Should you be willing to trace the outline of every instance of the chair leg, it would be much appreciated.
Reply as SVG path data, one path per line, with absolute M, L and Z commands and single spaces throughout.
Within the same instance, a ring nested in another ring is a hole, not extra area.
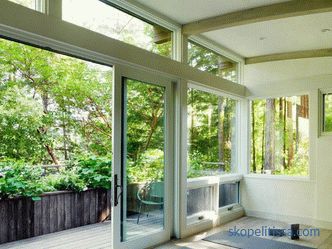
M 139 210 L 137 220 L 137 224 L 139 224 L 139 221 L 141 213 L 142 203 L 140 203 L 139 206 Z

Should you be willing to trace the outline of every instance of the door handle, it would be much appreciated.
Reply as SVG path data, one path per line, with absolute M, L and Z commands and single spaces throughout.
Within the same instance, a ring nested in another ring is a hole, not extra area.
M 118 182 L 118 176 L 116 173 L 114 176 L 114 198 L 113 196 L 114 200 L 114 207 L 116 207 L 119 203 L 119 199 L 122 194 L 123 190 L 122 185 L 119 185 Z M 120 192 L 118 194 L 118 188 L 120 188 Z

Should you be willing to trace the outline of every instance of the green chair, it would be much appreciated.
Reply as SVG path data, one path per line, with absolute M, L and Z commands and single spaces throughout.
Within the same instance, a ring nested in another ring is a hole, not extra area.
M 143 185 L 145 186 L 140 187 L 138 191 L 137 192 L 137 199 L 139 203 L 138 205 L 139 207 L 137 220 L 137 224 L 139 224 L 140 217 L 142 213 L 142 208 L 144 205 L 144 209 L 148 208 L 147 215 L 148 218 L 149 214 L 149 207 L 154 207 L 158 206 L 163 207 L 164 193 L 164 182 L 149 182 L 145 184 Z

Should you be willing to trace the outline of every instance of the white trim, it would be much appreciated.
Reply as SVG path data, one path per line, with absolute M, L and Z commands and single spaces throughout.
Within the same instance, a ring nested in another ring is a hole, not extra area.
M 244 72 L 245 58 L 230 50 L 226 48 L 221 45 L 214 42 L 207 38 L 200 35 L 195 35 L 197 36 L 192 36 L 187 40 L 192 41 L 204 47 L 205 48 L 210 50 L 216 53 L 221 56 L 231 60 L 232 61 L 236 63 L 236 75 L 237 73 L 236 82 L 234 83 L 243 84 L 243 80 L 244 78 L 243 76 Z
M 327 137 L 332 136 L 332 131 L 327 131 L 329 132 L 324 131 L 324 95 L 327 94 L 331 94 L 332 92 L 332 88 L 319 88 L 318 91 L 318 137 Z
M 249 176 L 250 177 L 256 176 L 262 179 L 266 178 L 267 179 L 271 179 L 276 178 L 274 179 L 297 180 L 312 181 L 316 179 L 316 147 L 317 149 L 316 142 L 316 138 L 319 134 L 319 130 L 317 127 L 317 122 L 319 114 L 317 113 L 316 109 L 319 103 L 315 104 L 318 100 L 317 91 L 309 90 L 304 91 L 300 91 L 293 93 L 288 93 L 284 94 L 278 93 L 272 96 L 267 94 L 263 96 L 257 96 L 247 97 L 249 101 L 252 101 L 258 99 L 274 98 L 287 97 L 297 96 L 308 95 L 309 99 L 309 147 L 308 151 L 309 155 L 308 172 L 308 176 L 301 176 L 279 175 L 271 175 L 255 173 L 250 173 L 251 153 L 251 144 L 248 145 L 248 163 L 247 165 L 248 169 L 248 173 L 245 177 Z M 247 124 L 249 137 L 251 134 L 251 110 L 248 110 L 249 118 Z M 252 140 L 248 137 L 249 141 Z
M 165 16 L 159 13 L 158 13 L 150 8 L 143 5 L 137 2 L 129 0 L 124 1 L 122 0 L 105 0 L 107 1 L 122 8 L 143 18 L 172 31 L 180 30 L 181 29 L 181 25 Z
M 311 177 L 307 176 L 297 176 L 279 175 L 273 175 L 261 174 L 249 173 L 251 174 L 244 175 L 244 179 L 252 179 L 265 180 L 272 181 L 270 180 L 281 181 L 279 180 L 289 181 L 308 182 L 316 182 L 313 180 L 309 178 Z
M 144 19 L 156 24 L 169 30 L 172 31 L 172 59 L 179 61 L 181 57 L 181 53 L 178 48 L 181 47 L 181 38 L 182 34 L 181 29 L 181 25 L 173 21 L 167 17 L 137 2 L 132 1 L 112 0 L 106 0 L 111 4 L 115 5 L 128 11 L 140 17 L 144 20 Z
M 122 107 L 123 103 L 122 94 L 124 82 L 123 79 L 128 78 L 163 87 L 165 88 L 165 136 L 165 159 L 164 188 L 165 192 L 164 197 L 164 228 L 154 232 L 142 236 L 138 236 L 122 243 L 120 232 L 122 224 L 121 219 L 121 209 L 127 210 L 125 209 L 126 201 L 122 205 L 121 201 L 116 207 L 112 202 L 112 220 L 113 248 L 138 248 L 136 249 L 150 247 L 167 241 L 170 239 L 173 222 L 173 209 L 172 205 L 173 187 L 175 185 L 171 182 L 173 178 L 173 157 L 174 159 L 173 140 L 174 136 L 173 131 L 173 125 L 174 121 L 173 112 L 173 99 L 172 95 L 173 87 L 172 79 L 163 77 L 158 74 L 153 74 L 146 71 L 139 70 L 134 68 L 116 65 L 115 70 L 114 94 L 113 98 L 114 103 L 113 134 L 114 138 L 113 143 L 113 162 L 114 160 L 113 174 L 117 174 L 120 181 L 122 177 L 124 180 L 123 196 L 126 197 L 126 175 L 121 174 L 123 163 L 127 160 L 124 160 L 122 152 L 123 148 L 123 135 L 121 131 L 123 130 L 123 111 Z M 154 240 L 147 240 L 145 236 L 153 236 Z M 113 190 L 115 187 L 115 183 L 113 180 Z
M 17 39 L 25 42 L 29 42 L 43 47 L 50 48 L 75 54 L 73 51 L 81 52 L 84 51 L 84 54 L 93 54 L 99 63 L 101 58 L 106 58 L 109 64 L 115 64 L 132 65 L 153 72 L 158 72 L 163 75 L 168 75 L 168 77 L 181 78 L 194 81 L 239 96 L 244 96 L 246 91 L 245 87 L 205 72 L 193 68 L 188 65 L 173 60 L 150 52 L 146 50 L 130 45 L 103 35 L 55 18 L 28 9 L 6 1 L 0 1 L 0 31 L 2 35 Z M 15 16 L 21 16 L 18 20 Z M 16 12 L 16 15 L 11 14 Z
M 193 41 L 193 42 L 197 43 L 206 48 L 213 51 L 218 54 L 231 60 L 238 63 L 245 63 L 245 58 L 242 56 L 236 53 L 209 39 L 201 35 L 196 35 L 194 36 L 190 36 L 189 40 Z
M 327 229 L 332 229 L 332 222 L 316 219 L 312 217 L 303 216 L 299 216 L 279 214 L 267 212 L 258 211 L 254 210 L 246 209 L 245 212 L 247 216 L 260 218 L 280 221 L 288 223 L 297 223 L 305 225 L 313 226 L 322 228 Z

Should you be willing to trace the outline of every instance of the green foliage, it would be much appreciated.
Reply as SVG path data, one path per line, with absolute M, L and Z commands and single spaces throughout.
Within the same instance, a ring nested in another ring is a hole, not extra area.
M 73 163 L 61 168 L 59 172 L 44 176 L 44 171 L 42 167 L 37 165 L 30 165 L 22 162 L 8 161 L 0 164 L 0 199 L 7 198 L 11 198 L 19 196 L 32 197 L 36 197 L 45 192 L 60 190 L 83 191 L 89 188 L 98 188 L 111 189 L 111 162 L 104 158 L 83 158 Z
M 274 108 L 269 111 L 265 99 L 259 100 L 255 100 L 251 102 L 252 107 L 251 118 L 251 126 L 252 130 L 251 139 L 251 172 L 256 173 L 263 173 L 267 162 L 265 157 L 269 152 L 272 156 L 273 160 L 267 164 L 272 174 L 283 175 L 300 175 L 304 176 L 308 175 L 309 153 L 309 118 L 304 114 L 309 112 L 306 108 L 308 99 L 306 96 L 296 96 L 292 97 L 286 97 L 274 99 Z M 267 126 L 266 116 L 268 111 L 273 113 L 272 125 Z M 267 142 L 266 132 L 269 132 L 273 139 Z M 267 127 L 275 127 L 272 131 L 267 129 Z M 268 149 L 267 144 L 270 144 L 270 149 Z M 256 172 L 254 169 L 254 164 L 256 167 Z
M 236 106 L 236 101 L 229 98 L 223 97 L 193 89 L 188 89 L 188 121 L 189 125 L 188 129 L 189 145 L 189 153 L 188 157 L 189 161 L 188 166 L 188 177 L 195 177 L 210 174 L 217 174 L 222 172 L 231 172 L 232 164 L 232 151 L 234 147 L 235 122 Z M 217 163 L 224 163 L 223 167 Z
M 82 181 L 86 183 L 88 188 L 100 188 L 109 189 L 111 188 L 112 166 L 111 161 L 106 158 L 100 158 L 93 157 L 89 158 L 80 158 L 74 167 L 76 167 L 77 173 Z
M 324 119 L 325 117 L 324 124 L 324 131 L 327 132 L 331 132 L 332 130 L 332 94 L 328 94 L 324 95 Z
M 45 182 L 51 186 L 56 190 L 63 190 L 76 191 L 78 192 L 83 191 L 88 189 L 87 184 L 77 172 L 76 170 L 72 169 L 61 169 L 59 174 L 50 175 L 46 177 L 46 181 Z
M 135 162 L 129 160 L 127 164 L 128 166 L 127 172 L 128 176 L 128 182 L 141 182 L 162 181 L 164 177 L 164 151 L 157 149 L 149 149 L 139 156 L 139 160 Z
M 41 178 L 42 171 L 42 167 L 27 165 L 21 162 L 6 162 L 0 164 L 0 199 L 5 198 L 11 198 L 19 196 L 23 196 L 32 197 L 37 196 L 44 192 L 52 189 L 52 187 L 47 185 Z

